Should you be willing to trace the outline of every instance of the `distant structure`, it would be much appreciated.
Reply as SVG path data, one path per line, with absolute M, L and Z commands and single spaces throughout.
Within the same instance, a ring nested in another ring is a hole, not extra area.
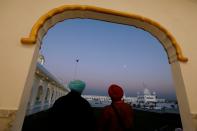
M 127 97 L 125 94 L 123 100 L 127 103 L 132 105 L 135 108 L 141 110 L 146 110 L 160 112 L 165 112 L 163 111 L 170 113 L 179 113 L 178 105 L 176 101 L 165 101 L 167 100 L 162 98 L 162 99 L 157 97 L 157 93 L 153 91 L 152 93 L 148 88 L 146 88 L 141 92 L 143 93 L 137 92 L 137 96 L 131 97 L 132 96 Z M 103 107 L 103 106 L 111 104 L 111 100 L 109 96 L 105 96 L 91 95 L 83 95 L 81 96 L 88 100 L 90 104 L 94 107 Z
M 157 100 L 156 92 L 151 93 L 149 90 L 150 89 L 145 88 L 143 94 L 138 93 L 137 96 L 137 101 L 138 105 L 149 108 L 152 108 L 156 106 Z

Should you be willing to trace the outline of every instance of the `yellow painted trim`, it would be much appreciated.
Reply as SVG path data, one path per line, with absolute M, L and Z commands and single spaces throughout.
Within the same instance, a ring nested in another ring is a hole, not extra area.
M 59 7 L 51 10 L 50 11 L 39 18 L 32 28 L 32 29 L 28 37 L 22 38 L 21 39 L 21 43 L 26 44 L 35 44 L 38 34 L 39 29 L 43 26 L 46 21 L 52 17 L 57 14 L 63 13 L 64 11 L 73 10 L 89 11 L 101 13 L 106 14 L 119 16 L 129 18 L 136 19 L 150 24 L 157 27 L 158 28 L 163 32 L 165 33 L 168 38 L 169 38 L 176 50 L 176 53 L 179 61 L 183 62 L 187 62 L 188 60 L 188 58 L 184 57 L 180 47 L 175 39 L 169 31 L 163 27 L 158 23 L 152 20 L 145 17 L 143 17 L 139 15 L 122 12 L 109 9 L 106 9 L 98 7 L 91 6 L 85 5 L 64 5 Z

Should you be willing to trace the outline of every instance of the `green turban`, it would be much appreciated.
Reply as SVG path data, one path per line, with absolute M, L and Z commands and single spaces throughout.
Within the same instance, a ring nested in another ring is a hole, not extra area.
M 73 80 L 75 81 L 71 81 L 69 84 L 69 88 L 72 90 L 76 91 L 81 94 L 85 88 L 86 85 L 85 82 L 84 82 L 80 80 Z

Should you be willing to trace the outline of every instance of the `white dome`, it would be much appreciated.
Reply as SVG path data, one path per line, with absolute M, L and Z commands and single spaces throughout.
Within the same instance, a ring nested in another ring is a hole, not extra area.
M 40 63 L 42 66 L 45 62 L 45 57 L 41 54 L 39 54 L 38 61 L 37 59 L 38 63 Z
M 146 88 L 144 90 L 144 95 L 151 95 L 150 91 Z

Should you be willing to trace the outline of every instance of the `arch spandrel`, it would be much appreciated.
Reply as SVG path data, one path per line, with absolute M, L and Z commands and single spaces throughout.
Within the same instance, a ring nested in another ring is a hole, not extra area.
M 24 44 L 33 44 L 37 43 L 37 40 L 40 41 L 42 40 L 43 36 L 47 33 L 48 29 L 55 25 L 57 23 L 64 20 L 74 18 L 87 18 L 101 20 L 106 21 L 123 24 L 134 26 L 142 29 L 149 32 L 157 38 L 162 44 L 168 56 L 169 62 L 169 63 L 173 63 L 173 62 L 178 60 L 182 62 L 187 62 L 188 58 L 184 56 L 179 45 L 175 39 L 167 29 L 166 29 L 158 23 L 150 19 L 139 15 L 126 13 L 109 9 L 105 9 L 103 8 L 85 5 L 64 5 L 53 9 L 39 18 L 32 28 L 30 33 L 28 37 L 22 38 L 21 39 L 21 43 Z

